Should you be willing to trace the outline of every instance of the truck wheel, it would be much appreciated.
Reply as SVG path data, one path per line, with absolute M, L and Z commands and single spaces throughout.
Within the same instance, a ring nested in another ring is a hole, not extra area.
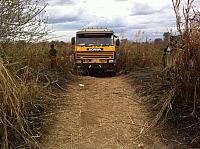
M 77 69 L 76 72 L 77 75 L 81 76 L 82 75 L 82 71 L 81 71 Z
M 84 76 L 88 76 L 89 74 L 88 70 L 86 69 L 80 68 L 82 69 L 76 69 L 77 75 Z
M 110 72 L 110 76 L 113 77 L 117 76 L 116 75 L 116 71 L 112 71 L 114 72 Z
M 84 76 L 88 76 L 89 74 L 89 73 L 88 69 L 84 69 L 82 72 L 83 77 Z

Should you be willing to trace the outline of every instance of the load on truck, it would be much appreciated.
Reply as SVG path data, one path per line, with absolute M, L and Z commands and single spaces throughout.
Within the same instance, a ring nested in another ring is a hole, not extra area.
M 71 41 L 72 45 L 74 45 L 74 53 L 75 67 L 78 73 L 82 74 L 86 74 L 88 73 L 90 69 L 102 69 L 105 71 L 103 72 L 108 72 L 115 76 L 116 72 L 116 52 L 117 48 L 119 45 L 119 40 L 117 36 L 116 35 L 115 36 L 113 31 L 106 28 L 84 28 L 77 32 L 76 33 L 76 37 L 73 37 Z

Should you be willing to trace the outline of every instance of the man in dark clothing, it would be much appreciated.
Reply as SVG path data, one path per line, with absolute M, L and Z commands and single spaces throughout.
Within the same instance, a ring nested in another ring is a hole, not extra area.
M 49 50 L 49 56 L 51 60 L 51 68 L 54 68 L 56 64 L 56 63 L 57 49 L 56 51 L 55 47 L 53 43 L 50 47 L 52 48 Z
M 162 59 L 163 65 L 163 67 L 166 68 L 167 62 L 166 63 L 167 60 L 166 59 L 167 55 L 166 57 L 167 53 L 168 46 L 166 46 L 165 48 L 164 46 Z

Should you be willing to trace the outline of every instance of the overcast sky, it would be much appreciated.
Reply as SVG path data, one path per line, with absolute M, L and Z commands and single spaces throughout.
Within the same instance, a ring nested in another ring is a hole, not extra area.
M 135 40 L 137 36 L 136 35 L 137 32 L 140 31 L 144 32 L 143 38 L 153 39 L 158 37 L 162 37 L 163 32 L 169 31 L 170 29 L 175 27 L 175 18 L 174 14 L 171 0 L 48 0 L 47 12 L 49 28 L 54 31 L 53 35 L 55 40 L 70 41 L 71 37 L 74 36 L 76 31 L 86 27 L 107 27 L 113 30 L 118 36 L 131 40 Z

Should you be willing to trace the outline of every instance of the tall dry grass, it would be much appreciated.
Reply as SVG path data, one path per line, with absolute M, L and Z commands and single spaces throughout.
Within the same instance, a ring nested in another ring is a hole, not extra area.
M 1 148 L 7 149 L 14 148 L 39 148 L 37 142 L 37 138 L 41 135 L 38 127 L 40 127 L 41 119 L 37 118 L 41 116 L 45 109 L 48 109 L 48 105 L 54 100 L 47 94 L 51 94 L 56 88 L 63 89 L 62 85 L 64 85 L 66 79 L 70 79 L 70 72 L 72 68 L 72 63 L 69 56 L 64 55 L 63 56 L 63 52 L 67 52 L 68 55 L 70 54 L 70 45 L 62 42 L 55 42 L 58 53 L 56 68 L 52 69 L 50 67 L 50 60 L 48 55 L 49 45 L 52 44 L 47 42 L 39 43 L 32 43 L 23 41 L 19 41 L 14 43 L 1 43 L 0 48 L 0 98 L 1 102 L 0 115 L 0 138 L 1 138 L 0 142 Z
M 169 95 L 166 101 L 168 105 L 173 103 L 174 107 L 180 106 L 187 107 L 188 114 L 192 114 L 191 115 L 199 120 L 200 113 L 200 109 L 198 108 L 200 103 L 200 81 L 199 83 L 200 75 L 200 67 L 199 63 L 200 59 L 200 42 L 199 35 L 200 37 L 199 25 L 200 13 L 193 8 L 193 1 L 188 0 L 185 5 L 183 11 L 183 16 L 180 15 L 179 8 L 182 1 L 176 0 L 178 1 L 173 1 L 174 9 L 176 14 L 177 22 L 177 27 L 181 37 L 181 41 L 177 48 L 174 49 L 176 56 L 174 61 L 176 62 L 174 66 L 167 71 L 168 76 L 170 76 L 171 80 L 170 79 L 172 91 L 173 89 L 175 94 Z M 184 27 L 182 30 L 180 27 L 182 22 L 184 22 Z
M 176 16 L 177 22 L 177 30 L 181 38 L 178 44 L 174 47 L 172 46 L 172 51 L 173 65 L 164 69 L 160 69 L 161 71 L 156 74 L 153 74 L 157 77 L 150 77 L 152 81 L 146 82 L 147 87 L 143 87 L 146 89 L 144 92 L 148 91 L 148 95 L 154 104 L 153 110 L 158 110 L 158 112 L 151 124 L 144 133 L 153 127 L 157 125 L 160 120 L 167 120 L 163 122 L 173 123 L 173 126 L 184 132 L 185 142 L 182 142 L 183 144 L 187 142 L 190 146 L 195 147 L 199 147 L 200 137 L 199 129 L 200 115 L 200 37 L 200 14 L 198 9 L 193 5 L 195 1 L 191 0 L 186 0 L 185 2 L 180 0 L 172 0 Z M 152 68 L 156 66 L 163 68 L 162 65 L 162 59 L 163 51 L 161 50 L 164 44 L 163 45 L 159 45 L 144 43 L 127 43 L 121 45 L 122 55 L 122 59 L 123 69 L 130 71 L 134 71 L 134 68 L 138 67 L 143 68 L 141 73 L 149 73 L 144 71 L 146 66 Z M 182 9 L 181 7 L 183 2 L 184 6 Z M 173 45 L 173 43 L 167 43 L 169 45 Z M 156 81 L 152 80 L 155 79 Z
M 122 42 L 122 43 L 119 49 L 120 56 L 118 58 L 118 64 L 119 70 L 124 70 L 129 72 L 134 70 L 138 68 L 153 67 L 158 67 L 162 66 L 162 56 L 163 52 L 162 51 L 162 44 L 160 43 L 151 43 L 133 42 Z
M 6 67 L 4 66 L 2 60 L 0 63 L 0 97 L 1 101 L 0 118 L 1 123 L 0 127 L 1 147 L 2 148 L 6 149 L 11 148 L 16 148 L 18 144 L 19 145 L 22 140 L 23 144 L 29 144 L 29 145 L 35 142 L 32 136 L 31 135 L 29 127 L 25 117 L 29 114 L 29 110 L 33 109 L 34 104 L 33 104 L 35 99 L 38 94 L 38 89 L 36 85 L 25 84 L 23 81 L 17 81 Z M 14 143 L 14 140 L 12 139 L 16 139 Z
M 7 61 L 7 65 L 12 66 L 16 66 L 18 65 L 20 67 L 25 66 L 29 66 L 37 70 L 45 69 L 49 69 L 50 60 L 49 56 L 50 44 L 55 44 L 58 52 L 57 61 L 58 64 L 56 68 L 59 69 L 63 64 L 68 65 L 69 65 L 71 53 L 72 49 L 68 43 L 60 42 L 50 42 L 52 43 L 46 42 L 35 43 L 23 41 L 17 41 L 19 42 L 9 43 L 1 43 L 0 50 L 3 55 L 5 55 L 3 57 L 5 64 Z M 71 67 L 67 66 L 69 67 L 65 67 L 66 71 L 68 68 L 70 72 Z M 17 69 L 19 68 L 15 67 L 13 67 Z
M 153 90 L 157 90 L 159 95 L 159 92 L 163 92 L 156 104 L 155 108 L 159 111 L 155 118 L 147 130 L 157 125 L 160 120 L 164 118 L 167 122 L 173 124 L 174 127 L 179 129 L 177 130 L 182 133 L 185 138 L 184 142 L 180 142 L 183 144 L 187 144 L 191 147 L 199 147 L 200 135 L 199 131 L 200 113 L 200 49 L 200 38 L 199 40 L 200 33 L 199 26 L 200 14 L 198 10 L 195 10 L 192 0 L 187 0 L 184 7 L 183 6 L 183 11 L 178 11 L 181 10 L 180 6 L 183 1 L 177 0 L 173 2 L 172 0 L 177 20 L 177 29 L 181 37 L 181 40 L 177 47 L 172 47 L 173 53 L 174 54 L 173 61 L 175 62 L 172 66 L 165 69 L 159 74 L 160 81 L 156 83 Z

